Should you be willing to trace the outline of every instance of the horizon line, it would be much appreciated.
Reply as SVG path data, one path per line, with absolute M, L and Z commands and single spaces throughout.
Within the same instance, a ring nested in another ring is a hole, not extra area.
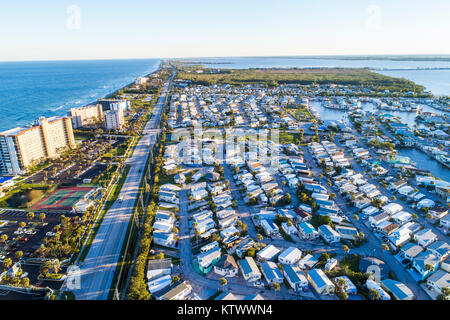
M 450 57 L 450 53 L 440 53 L 432 54 L 428 53 L 410 54 L 391 54 L 385 53 L 387 54 L 319 54 L 297 55 L 250 55 L 246 56 L 241 55 L 231 56 L 197 56 L 175 57 L 154 57 L 114 58 L 83 58 L 79 59 L 65 58 L 56 59 L 18 60 L 0 60 L 0 63 L 29 62 L 57 62 L 80 61 L 108 61 L 131 60 L 169 60 L 192 59 L 207 59 L 246 58 L 314 58 L 337 57 Z

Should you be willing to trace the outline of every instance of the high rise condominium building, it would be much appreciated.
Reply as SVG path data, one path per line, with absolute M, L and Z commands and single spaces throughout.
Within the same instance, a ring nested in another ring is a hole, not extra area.
M 120 130 L 122 129 L 125 122 L 122 108 L 117 110 L 110 110 L 105 113 L 105 126 L 107 130 Z
M 71 118 L 67 117 L 54 119 L 47 119 L 42 117 L 38 121 L 36 125 L 29 127 L 22 127 L 9 130 L 0 133 L 0 174 L 5 175 L 13 175 L 24 174 L 29 167 L 47 158 L 55 158 L 59 156 L 61 152 L 68 148 L 74 148 L 76 144 L 73 133 Z
M 69 114 L 72 118 L 72 124 L 74 129 L 78 128 L 97 122 L 103 122 L 103 109 L 101 103 L 96 105 L 91 105 L 85 106 L 81 108 L 71 108 Z
M 103 109 L 103 111 L 114 110 L 122 109 L 122 111 L 126 111 L 130 110 L 131 106 L 131 105 L 130 101 L 122 99 L 102 99 L 97 102 L 102 105 Z

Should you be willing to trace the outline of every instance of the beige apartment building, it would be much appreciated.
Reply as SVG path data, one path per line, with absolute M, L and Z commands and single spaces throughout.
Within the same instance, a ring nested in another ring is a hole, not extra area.
M 69 113 L 72 118 L 72 124 L 74 129 L 75 129 L 94 123 L 98 121 L 103 122 L 103 109 L 101 103 L 96 105 L 91 105 L 85 106 L 81 108 L 72 108 Z
M 120 130 L 122 129 L 125 122 L 124 117 L 123 111 L 122 109 L 118 109 L 116 110 L 110 110 L 105 113 L 105 126 L 107 130 Z
M 30 166 L 46 158 L 55 158 L 59 156 L 61 152 L 69 148 L 74 148 L 76 144 L 73 133 L 71 118 L 69 117 L 59 118 L 50 120 L 42 117 L 38 121 L 37 125 L 31 127 L 17 128 L 0 133 L 0 174 L 7 175 L 15 175 L 25 173 Z

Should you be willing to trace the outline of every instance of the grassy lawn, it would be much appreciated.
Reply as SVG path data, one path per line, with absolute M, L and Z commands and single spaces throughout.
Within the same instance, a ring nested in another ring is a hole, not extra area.
M 299 138 L 299 134 L 298 133 L 284 132 L 280 132 L 279 137 L 279 143 L 282 144 L 287 144 L 294 143 L 295 145 L 295 141 Z
M 176 175 L 172 175 L 160 174 L 159 177 L 158 186 L 161 186 L 165 184 L 174 184 L 174 176 Z
M 342 267 L 347 267 L 351 270 L 355 272 L 359 272 L 359 266 L 361 258 L 357 255 L 355 254 L 351 254 L 353 255 L 348 255 L 343 258 L 340 263 Z
M 295 108 L 287 108 L 286 111 L 288 112 L 295 118 L 299 121 L 311 121 L 313 117 L 311 115 L 306 107 L 299 106 Z

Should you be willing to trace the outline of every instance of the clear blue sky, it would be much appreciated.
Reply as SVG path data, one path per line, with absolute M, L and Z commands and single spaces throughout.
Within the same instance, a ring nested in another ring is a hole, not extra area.
M 236 56 L 368 54 L 450 54 L 450 0 L 392 0 L 388 1 L 344 0 L 307 0 L 229 0 L 223 1 L 207 0 L 128 0 L 124 1 L 84 0 L 37 0 L 0 1 L 0 60 L 104 59 L 117 58 Z M 79 30 L 73 14 L 69 16 L 66 9 L 71 5 L 77 5 L 80 9 Z M 67 20 L 72 21 L 72 29 L 67 27 Z

